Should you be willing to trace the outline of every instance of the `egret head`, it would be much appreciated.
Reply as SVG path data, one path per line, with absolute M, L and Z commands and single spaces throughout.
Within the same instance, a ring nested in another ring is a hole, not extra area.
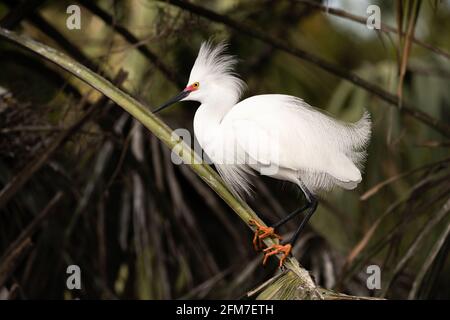
M 235 75 L 234 71 L 234 67 L 237 61 L 233 56 L 224 53 L 227 47 L 226 43 L 221 43 L 215 46 L 209 41 L 202 43 L 202 44 L 195 62 L 192 68 L 187 86 L 184 90 L 155 110 L 156 113 L 178 101 L 197 101 L 201 103 L 225 101 L 229 104 L 233 105 L 237 103 L 245 86 L 244 82 Z

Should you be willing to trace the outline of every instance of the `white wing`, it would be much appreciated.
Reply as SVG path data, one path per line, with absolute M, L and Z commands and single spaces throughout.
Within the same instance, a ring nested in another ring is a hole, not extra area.
M 253 161 L 252 168 L 257 169 L 269 166 L 281 168 L 279 173 L 272 176 L 293 181 L 287 175 L 296 174 L 296 178 L 300 178 L 310 189 L 326 189 L 336 184 L 349 188 L 354 188 L 361 179 L 361 174 L 357 167 L 363 158 L 363 149 L 370 136 L 370 121 L 367 114 L 358 122 L 354 124 L 345 124 L 330 117 L 311 107 L 298 98 L 284 95 L 262 95 L 249 98 L 236 105 L 225 117 L 222 122 L 223 136 L 227 137 L 227 141 L 236 141 L 240 160 L 245 155 L 247 161 Z

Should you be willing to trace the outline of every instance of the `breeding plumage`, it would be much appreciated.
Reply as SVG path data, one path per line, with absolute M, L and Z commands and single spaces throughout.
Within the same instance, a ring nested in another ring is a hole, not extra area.
M 371 129 L 370 116 L 366 111 L 358 122 L 350 124 L 339 121 L 310 106 L 298 97 L 276 94 L 257 95 L 238 102 L 245 84 L 234 74 L 235 58 L 224 53 L 226 45 L 213 46 L 210 42 L 202 43 L 198 56 L 190 73 L 188 85 L 180 94 L 158 109 L 158 111 L 179 100 L 193 100 L 201 103 L 194 116 L 194 127 L 195 135 L 205 153 L 210 157 L 229 188 L 238 196 L 251 193 L 248 175 L 256 173 L 295 183 L 304 193 L 308 202 L 306 217 L 290 242 L 294 242 L 305 223 L 313 213 L 317 204 L 314 195 L 318 192 L 338 186 L 347 189 L 354 189 L 361 180 L 362 163 L 365 158 L 365 149 L 370 137 Z M 289 254 L 290 244 L 280 248 L 274 248 L 265 255 L 280 251 Z M 268 230 L 258 225 L 257 235 L 273 234 L 273 230 Z M 298 210 L 289 216 L 290 219 L 302 210 Z M 284 219 L 276 227 L 288 220 Z

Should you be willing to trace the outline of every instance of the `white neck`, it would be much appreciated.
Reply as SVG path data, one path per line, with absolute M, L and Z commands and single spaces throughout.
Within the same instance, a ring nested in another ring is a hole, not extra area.
M 200 145 L 206 152 L 208 155 L 208 146 L 217 136 L 219 132 L 220 126 L 222 120 L 235 104 L 235 101 L 227 101 L 226 99 L 222 99 L 218 99 L 210 100 L 204 102 L 197 110 L 194 117 L 194 132 L 197 139 Z

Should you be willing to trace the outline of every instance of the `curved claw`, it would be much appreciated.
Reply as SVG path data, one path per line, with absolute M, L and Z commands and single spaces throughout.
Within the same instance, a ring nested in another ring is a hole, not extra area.
M 281 268 L 286 258 L 288 257 L 292 250 L 292 245 L 290 244 L 283 245 L 279 244 L 275 244 L 263 250 L 264 254 L 265 253 L 263 261 L 263 265 L 265 265 L 267 261 L 267 260 L 270 256 L 282 253 L 283 255 L 279 262 L 279 267 Z
M 259 251 L 262 249 L 263 245 L 263 240 L 266 238 L 270 237 L 274 237 L 280 239 L 281 239 L 281 236 L 280 236 L 274 232 L 274 228 L 272 227 L 267 227 L 262 225 L 255 220 L 254 221 L 253 219 L 249 221 L 250 224 L 255 226 L 256 227 L 253 239 L 253 244 L 255 251 Z

